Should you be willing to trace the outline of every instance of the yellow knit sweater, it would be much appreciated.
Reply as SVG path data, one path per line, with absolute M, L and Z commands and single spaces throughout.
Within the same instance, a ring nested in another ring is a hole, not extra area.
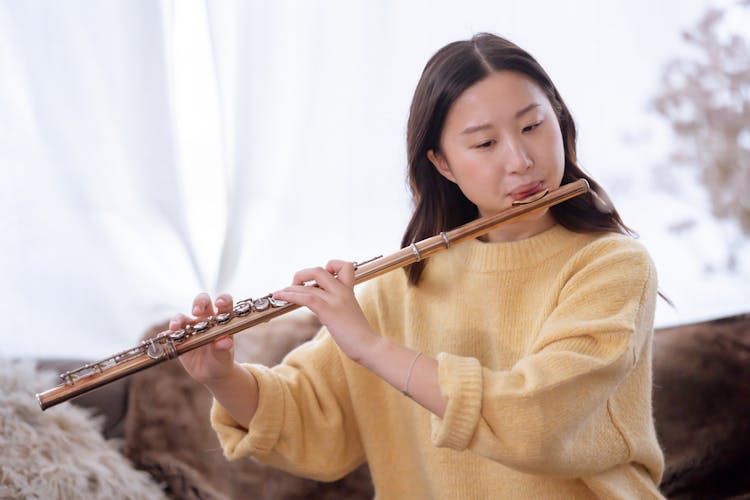
M 651 393 L 651 350 L 656 283 L 654 267 L 642 245 L 620 234 L 575 234 L 558 225 L 529 239 L 507 243 L 465 242 L 430 258 L 418 288 L 408 286 L 404 272 L 397 270 L 366 285 L 359 300 L 372 327 L 383 335 L 439 359 L 439 386 L 448 406 L 441 420 L 341 353 L 324 328 L 314 339 L 289 354 L 282 364 L 271 369 L 255 365 L 246 365 L 259 381 L 259 407 L 252 421 L 239 426 L 216 401 L 211 418 L 227 457 L 251 456 L 296 474 L 324 480 L 337 479 L 367 460 L 379 499 L 424 498 L 465 499 L 492 498 L 656 498 L 664 464 L 652 420 Z

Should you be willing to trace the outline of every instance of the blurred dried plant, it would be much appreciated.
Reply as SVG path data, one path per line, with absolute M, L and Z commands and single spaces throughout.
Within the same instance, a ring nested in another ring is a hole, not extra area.
M 725 21 L 732 16 L 750 14 L 750 0 L 744 0 L 724 9 L 710 8 L 693 29 L 683 32 L 683 37 L 692 49 L 693 57 L 676 59 L 666 65 L 663 75 L 663 89 L 653 100 L 654 108 L 669 121 L 678 140 L 668 169 L 672 171 L 687 168 L 697 171 L 698 177 L 709 193 L 713 212 L 719 218 L 736 220 L 744 236 L 750 236 L 750 45 L 748 24 L 744 24 L 744 34 L 731 32 Z

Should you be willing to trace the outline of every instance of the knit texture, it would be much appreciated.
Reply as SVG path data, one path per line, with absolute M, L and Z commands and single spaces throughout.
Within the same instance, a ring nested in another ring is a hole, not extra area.
M 441 392 L 448 405 L 441 420 L 341 353 L 324 328 L 315 339 L 290 353 L 282 364 L 271 369 L 257 365 L 246 365 L 258 380 L 260 391 L 259 409 L 251 422 L 239 424 L 215 401 L 211 418 L 228 459 L 250 455 L 296 474 L 327 480 L 337 479 L 367 459 L 378 498 L 660 498 L 657 488 L 663 471 L 663 457 L 656 438 L 651 409 L 651 350 L 656 281 L 653 264 L 642 245 L 619 234 L 578 234 L 557 226 L 526 240 L 504 243 L 465 242 L 430 258 L 419 286 L 410 287 L 402 270 L 386 274 L 366 286 L 358 298 L 371 325 L 380 334 L 437 358 Z

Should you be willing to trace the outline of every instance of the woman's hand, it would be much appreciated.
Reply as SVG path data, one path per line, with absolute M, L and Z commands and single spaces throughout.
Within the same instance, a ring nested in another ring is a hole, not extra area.
M 234 364 L 233 340 L 230 336 L 218 338 L 211 343 L 181 355 L 179 358 L 186 371 L 197 381 L 204 384 L 209 384 L 228 378 L 232 371 Z M 195 297 L 192 307 L 193 318 L 179 313 L 170 320 L 169 329 L 175 331 L 189 324 L 193 324 L 209 316 L 216 314 L 209 295 L 203 292 Z M 232 311 L 233 301 L 231 296 L 227 294 L 218 295 L 215 303 L 218 313 L 227 313 Z
M 366 319 L 354 295 L 354 265 L 349 262 L 335 260 L 329 262 L 325 269 L 320 267 L 303 270 L 295 274 L 292 285 L 273 294 L 275 298 L 308 307 L 328 329 L 340 349 L 353 360 L 359 362 L 365 352 L 376 344 L 380 337 L 373 331 Z M 317 286 L 304 285 L 312 280 L 316 282 Z

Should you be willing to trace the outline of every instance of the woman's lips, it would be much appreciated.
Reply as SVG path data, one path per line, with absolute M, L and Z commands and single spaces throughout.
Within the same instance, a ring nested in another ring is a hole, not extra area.
M 543 189 L 543 182 L 539 181 L 536 182 L 525 184 L 511 191 L 510 195 L 514 202 L 528 197 L 532 195 L 537 193 Z

